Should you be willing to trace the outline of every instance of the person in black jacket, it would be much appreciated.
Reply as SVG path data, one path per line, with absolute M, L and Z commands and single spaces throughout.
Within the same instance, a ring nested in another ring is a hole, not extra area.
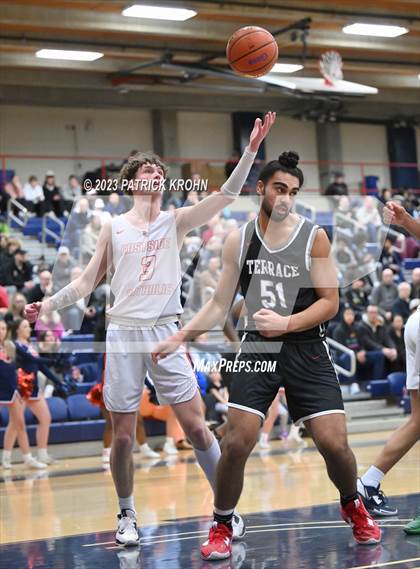
M 369 303 L 368 300 L 369 293 L 368 289 L 368 285 L 361 279 L 357 279 L 352 282 L 351 287 L 345 292 L 345 296 L 346 302 L 353 310 L 355 314 L 356 320 L 361 319 L 362 315 L 365 311 Z
M 360 362 L 360 370 L 367 380 L 384 379 L 388 361 L 393 363 L 397 358 L 397 351 L 395 345 L 391 339 L 386 325 L 376 305 L 369 305 L 365 313 L 362 317 L 362 321 L 359 325 L 359 335 L 361 348 L 365 353 L 365 361 Z
M 406 352 L 404 336 L 404 326 L 405 322 L 402 316 L 398 314 L 394 314 L 390 327 L 390 338 L 394 343 L 396 347 L 397 353 L 397 359 L 391 364 L 391 368 L 393 372 L 402 371 L 406 371 Z
M 18 291 L 32 288 L 33 284 L 32 280 L 33 272 L 32 264 L 26 260 L 26 251 L 18 247 L 14 253 L 11 261 L 3 269 L 1 279 L 3 285 L 10 286 L 15 286 Z
M 27 302 L 30 303 L 43 301 L 44 297 L 52 294 L 52 277 L 51 272 L 47 270 L 44 270 L 39 273 L 39 278 L 40 282 L 31 289 L 29 291 L 27 294 Z
M 54 171 L 47 171 L 45 176 L 45 180 L 42 188 L 44 195 L 44 201 L 42 205 L 44 214 L 53 211 L 56 216 L 59 217 L 62 215 L 62 207 L 60 189 L 56 184 Z
M 363 361 L 363 354 L 360 347 L 359 329 L 355 319 L 355 312 L 348 304 L 344 309 L 342 315 L 342 321 L 335 327 L 332 335 L 333 339 L 349 349 L 355 352 L 357 360 L 359 360 L 359 353 Z M 336 362 L 346 369 L 350 367 L 350 360 L 348 354 L 335 355 Z M 354 380 L 356 378 L 354 377 L 346 379 Z

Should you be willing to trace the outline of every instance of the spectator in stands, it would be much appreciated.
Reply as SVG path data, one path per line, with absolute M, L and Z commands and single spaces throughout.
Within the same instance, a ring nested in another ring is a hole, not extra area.
M 3 284 L 9 286 L 15 286 L 18 291 L 25 289 L 28 290 L 33 287 L 33 268 L 31 263 L 26 259 L 27 251 L 19 248 L 14 251 L 13 258 L 4 269 L 2 276 Z
M 52 279 L 52 275 L 50 271 L 46 270 L 42 270 L 39 274 L 39 283 L 32 287 L 27 293 L 27 302 L 30 303 L 37 302 L 41 302 L 44 298 L 46 296 L 52 295 L 53 287 Z
M 9 300 L 8 296 L 7 291 L 3 286 L 0 286 L 0 315 L 4 315 L 7 311 L 9 307 Z
M 24 311 L 27 300 L 25 296 L 21 293 L 17 293 L 13 295 L 10 304 L 9 309 L 6 313 L 4 317 L 7 324 L 9 325 L 15 320 L 19 318 L 21 319 L 24 318 Z
M 331 204 L 334 208 L 338 207 L 339 201 L 338 197 L 343 195 L 347 196 L 349 194 L 347 184 L 345 183 L 345 179 L 343 174 L 337 171 L 334 175 L 332 183 L 330 183 L 325 192 L 325 195 L 329 197 Z
M 26 431 L 24 412 L 25 406 L 18 392 L 18 382 L 15 358 L 16 358 L 16 349 L 13 343 L 7 339 L 8 331 L 6 323 L 0 319 L 0 405 L 7 405 L 9 413 L 9 419 L 7 428 L 4 435 L 2 459 L 2 465 L 3 469 L 9 469 L 12 467 L 11 458 L 12 450 L 17 437 L 25 466 L 34 469 L 42 469 L 47 467 L 47 465 L 36 460 L 31 454 L 28 437 Z
M 411 313 L 410 310 L 410 303 L 411 285 L 406 282 L 401 282 L 398 286 L 398 297 L 393 303 L 391 312 L 393 316 L 400 315 L 403 319 L 404 323 L 407 321 Z
M 66 330 L 81 330 L 82 325 L 85 318 L 92 321 L 96 315 L 96 310 L 95 306 L 87 306 L 86 299 L 81 299 L 72 305 L 66 308 L 61 311 L 63 325 Z M 82 268 L 76 265 L 71 272 L 71 281 L 72 281 L 79 277 L 82 273 Z M 95 340 L 99 342 L 103 340 Z
M 111 214 L 105 209 L 105 203 L 103 199 L 98 197 L 95 201 L 93 210 L 92 215 L 100 218 L 101 224 L 102 225 L 107 222 L 111 220 L 112 218 Z
M 78 177 L 73 174 L 72 173 L 69 177 L 67 182 L 60 191 L 61 196 L 62 200 L 62 206 L 63 212 L 70 214 L 74 203 L 82 194 L 82 189 Z
M 109 213 L 112 217 L 125 213 L 127 210 L 126 204 L 122 200 L 120 196 L 116 193 L 111 193 L 108 201 L 105 207 L 105 211 Z
M 392 193 L 390 189 L 384 188 L 383 188 L 381 192 L 381 194 L 378 198 L 384 205 L 389 201 L 391 201 L 392 197 Z
M 199 191 L 193 190 L 188 192 L 187 198 L 183 204 L 183 207 L 186 207 L 194 205 L 200 201 Z
M 5 185 L 5 189 L 6 191 L 12 199 L 16 200 L 20 200 L 24 198 L 23 187 L 18 175 L 15 174 L 12 178 L 10 182 Z
M 70 283 L 72 269 L 74 268 L 76 264 L 75 260 L 71 257 L 69 248 L 65 246 L 61 246 L 58 250 L 57 258 L 54 265 L 53 278 L 53 291 L 54 293 L 63 288 Z
M 341 322 L 333 329 L 333 339 L 349 349 L 355 352 L 357 364 L 356 373 L 358 368 L 366 363 L 366 352 L 361 347 L 359 326 L 355 320 L 355 313 L 351 307 L 347 306 L 344 309 Z M 350 370 L 350 358 L 348 354 L 342 353 L 344 354 L 336 354 L 335 359 L 339 365 Z M 358 384 L 354 385 L 355 376 L 351 378 L 345 378 L 353 380 L 353 391 L 360 390 Z
M 420 253 L 420 241 L 411 235 L 406 235 L 406 240 L 405 238 L 403 257 L 407 259 L 417 258 Z M 406 233 L 400 226 L 398 231 Z
M 7 210 L 8 203 L 10 199 L 10 195 L 7 191 L 7 183 L 3 188 L 0 184 L 0 212 L 1 214 L 5 214 Z
M 351 206 L 349 197 L 346 195 L 342 195 L 344 196 L 339 197 L 338 206 L 336 210 L 336 214 L 340 214 L 335 218 L 336 227 L 338 227 L 350 235 L 350 236 L 354 234 L 356 226 L 355 219 Z
M 391 370 L 395 372 L 396 371 L 405 371 L 406 367 L 406 354 L 404 338 L 404 320 L 401 315 L 395 314 L 393 317 L 390 328 L 390 337 L 394 344 L 396 348 L 397 352 L 397 357 L 395 361 L 391 363 Z
M 413 269 L 411 277 L 411 299 L 420 299 L 420 267 L 417 267 Z
M 7 245 L 8 247 L 8 239 L 6 235 L 2 234 L 0 234 L 0 267 L 7 263 L 10 257 L 9 258 L 8 250 Z
M 353 281 L 353 273 L 357 266 L 357 264 L 355 256 L 349 245 L 347 244 L 346 240 L 340 237 L 337 237 L 333 245 L 333 254 L 336 265 L 341 274 L 340 277 L 340 282 L 348 283 Z
M 377 306 L 371 304 L 367 308 L 366 313 L 362 316 L 362 321 L 359 325 L 359 332 L 360 346 L 366 353 L 366 362 L 362 363 L 365 374 L 365 379 L 382 379 L 385 377 L 386 365 L 389 362 L 394 362 L 397 358 L 398 354 L 395 345 L 391 339 L 387 328 Z
M 71 214 L 71 216 L 68 223 L 70 224 L 72 230 L 83 230 L 87 226 L 92 215 L 92 211 L 91 211 L 89 206 L 89 202 L 87 198 L 81 198 L 78 202 Z
M 209 382 L 206 395 L 204 399 L 206 407 L 206 420 L 215 421 L 220 424 L 221 423 L 226 423 L 227 417 L 229 395 L 227 390 L 223 383 L 222 377 L 219 371 L 213 371 L 208 374 Z
M 394 281 L 394 272 L 390 269 L 384 269 L 382 273 L 382 278 L 381 282 L 376 284 L 373 289 L 370 300 L 370 304 L 377 306 L 389 321 L 391 315 L 393 303 L 398 298 L 398 288 Z
M 6 262 L 11 260 L 12 262 L 15 251 L 22 248 L 22 244 L 20 240 L 16 238 L 10 238 L 7 240 L 6 253 L 7 257 Z
M 356 220 L 362 225 L 363 229 L 367 234 L 370 242 L 376 242 L 378 228 L 383 224 L 377 208 L 377 203 L 375 198 L 371 196 L 366 196 L 363 200 L 363 205 L 355 211 Z
M 23 188 L 23 200 L 20 200 L 22 204 L 31 212 L 35 213 L 38 217 L 42 216 L 44 211 L 43 207 L 43 203 L 45 199 L 43 190 L 36 176 L 33 175 L 29 177 L 28 183 L 25 184 Z
M 49 360 L 41 358 L 30 342 L 31 329 L 28 321 L 24 319 L 16 319 L 12 326 L 12 339 L 16 347 L 16 364 L 18 371 L 18 377 L 19 393 L 38 421 L 36 437 L 38 450 L 38 460 L 46 464 L 51 464 L 55 462 L 48 454 L 47 448 L 51 418 L 50 412 L 46 402 L 39 388 L 39 372 L 41 372 L 54 383 L 60 394 L 63 394 L 62 384 L 56 375 L 49 369 Z
M 379 262 L 381 263 L 383 269 L 387 268 L 391 269 L 394 273 L 399 276 L 401 272 L 401 267 L 402 261 L 401 256 L 394 246 L 391 238 L 387 237 L 385 240 L 381 254 L 379 258 Z
M 44 201 L 43 208 L 43 212 L 46 213 L 53 212 L 59 218 L 62 214 L 62 208 L 61 199 L 60 188 L 56 185 L 55 174 L 52 170 L 48 170 L 45 175 L 45 180 L 43 185 Z
M 357 279 L 352 282 L 350 288 L 346 290 L 345 295 L 346 302 L 349 306 L 354 312 L 357 320 L 360 320 L 362 314 L 366 309 L 368 305 L 368 290 L 369 288 L 366 282 L 362 279 Z
M 219 256 L 215 256 L 210 258 L 208 262 L 207 269 L 201 272 L 199 279 L 201 299 L 202 304 L 205 304 L 210 297 L 213 293 L 217 285 L 218 281 L 220 277 L 220 273 L 221 261 Z
M 101 229 L 102 225 L 100 216 L 93 215 L 88 225 L 81 234 L 80 241 L 80 245 L 82 260 L 83 265 L 87 265 L 94 253 L 96 249 L 97 243 Z

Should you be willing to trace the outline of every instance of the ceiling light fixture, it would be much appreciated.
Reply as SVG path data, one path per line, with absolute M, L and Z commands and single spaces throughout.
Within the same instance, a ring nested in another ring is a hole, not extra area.
M 122 15 L 130 17 L 177 21 L 184 21 L 193 17 L 198 13 L 193 10 L 181 8 L 135 4 L 123 10 Z
M 40 58 L 60 60 L 85 61 L 93 61 L 103 57 L 104 53 L 89 51 L 66 50 L 56 49 L 41 49 L 36 52 L 36 57 Z
M 383 25 L 364 23 L 356 23 L 343 27 L 342 31 L 347 34 L 368 36 L 383 37 L 387 37 L 391 38 L 396 37 L 408 33 L 409 30 L 407 28 L 398 26 L 390 25 Z

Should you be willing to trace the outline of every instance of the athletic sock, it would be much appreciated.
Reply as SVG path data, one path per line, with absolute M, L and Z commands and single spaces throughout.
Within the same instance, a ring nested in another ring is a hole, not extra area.
M 267 443 L 269 438 L 269 435 L 266 433 L 262 432 L 260 435 L 259 441 L 263 443 Z
M 8 450 L 3 450 L 2 453 L 2 460 L 5 461 L 9 461 L 10 463 L 12 451 Z
M 216 475 L 217 465 L 221 455 L 220 447 L 216 439 L 213 436 L 213 442 L 207 450 L 199 450 L 194 447 L 194 451 L 197 461 L 202 469 L 212 488 L 215 492 L 216 480 Z
M 134 498 L 133 494 L 128 497 L 124 498 L 118 497 L 119 506 L 121 511 L 126 510 L 128 509 L 133 511 L 135 514 Z
M 353 502 L 358 499 L 358 493 L 356 492 L 355 494 L 348 496 L 340 496 L 340 502 L 342 507 L 344 507 L 348 505 L 349 503 Z
M 38 449 L 38 457 L 39 461 L 44 462 L 48 460 L 48 456 L 47 449 L 45 448 L 43 449 Z
M 362 483 L 366 486 L 372 486 L 376 488 L 380 485 L 385 475 L 381 470 L 374 466 L 371 466 L 367 471 L 361 478 Z
M 229 528 L 232 529 L 232 522 L 234 510 L 233 509 L 227 510 L 223 510 L 216 508 L 214 508 L 214 521 L 218 523 L 221 523 L 225 525 Z

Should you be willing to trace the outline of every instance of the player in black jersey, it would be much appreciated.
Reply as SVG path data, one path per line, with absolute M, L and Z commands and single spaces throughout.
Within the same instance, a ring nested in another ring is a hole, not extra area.
M 295 199 L 303 182 L 303 173 L 298 167 L 298 154 L 289 151 L 266 165 L 260 173 L 256 189 L 262 203 L 258 217 L 238 231 L 231 233 L 226 240 L 223 251 L 223 272 L 213 297 L 182 330 L 158 346 L 153 356 L 156 361 L 174 350 L 181 342 L 189 340 L 212 328 L 226 317 L 239 285 L 246 306 L 248 321 L 236 362 L 236 368 L 230 394 L 227 431 L 218 468 L 214 521 L 208 540 L 201 548 L 202 557 L 211 560 L 227 558 L 231 553 L 231 519 L 242 490 L 246 460 L 257 442 L 259 431 L 266 414 L 280 387 L 284 385 L 290 413 L 294 422 L 303 422 L 325 461 L 330 478 L 340 492 L 342 517 L 352 527 L 355 540 L 363 545 L 380 542 L 381 533 L 357 494 L 357 469 L 355 457 L 348 445 L 344 408 L 339 384 L 325 338 L 325 322 L 335 315 L 339 305 L 338 284 L 329 241 L 325 231 L 292 211 Z M 269 372 L 267 364 L 276 364 Z

